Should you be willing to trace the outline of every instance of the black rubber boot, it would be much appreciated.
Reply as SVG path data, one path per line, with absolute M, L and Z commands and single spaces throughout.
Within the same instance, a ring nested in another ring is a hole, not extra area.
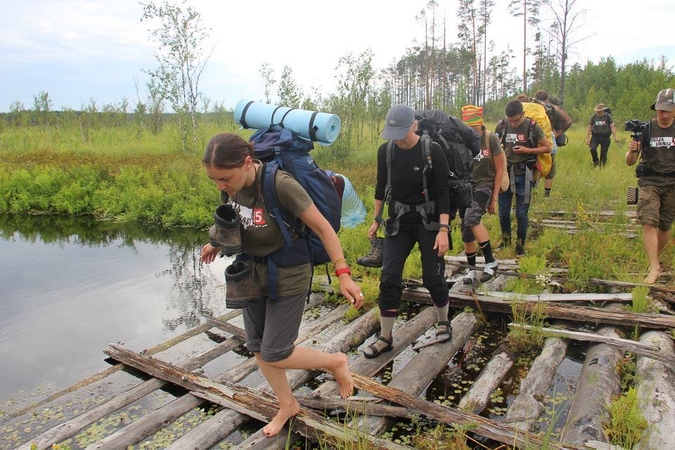
M 259 285 L 253 282 L 251 264 L 250 262 L 242 261 L 236 261 L 225 269 L 226 291 L 226 307 L 230 309 L 236 309 L 245 307 L 248 301 L 264 297 L 261 289 Z
M 215 225 L 211 226 L 209 230 L 209 239 L 212 246 L 219 247 L 225 255 L 232 255 L 242 252 L 240 224 L 238 214 L 231 205 L 224 204 L 219 206 L 214 214 L 215 221 Z
M 384 238 L 374 237 L 376 238 L 371 239 L 371 247 L 368 253 L 364 256 L 360 257 L 356 260 L 357 264 L 367 267 L 373 267 L 377 268 L 382 267 L 383 263 L 383 250 Z

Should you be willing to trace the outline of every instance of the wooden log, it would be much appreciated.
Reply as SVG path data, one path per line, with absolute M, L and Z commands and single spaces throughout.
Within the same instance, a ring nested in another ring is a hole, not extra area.
M 637 386 L 637 396 L 640 401 L 641 412 L 649 425 L 643 432 L 634 450 L 668 449 L 673 447 L 673 430 L 675 430 L 675 372 L 673 363 L 667 363 L 644 356 L 638 356 L 636 370 Z M 668 355 L 671 359 L 675 357 L 675 346 L 671 337 L 662 332 L 646 332 L 640 339 L 641 343 L 660 348 L 661 354 Z
M 675 317 L 649 313 L 637 313 L 621 310 L 607 310 L 603 308 L 586 307 L 552 304 L 547 304 L 543 309 L 543 315 L 551 319 L 569 320 L 573 321 L 621 325 L 630 324 L 646 328 L 661 329 L 668 329 L 675 328 Z M 449 293 L 451 307 L 458 307 L 475 306 L 475 302 L 480 302 L 481 310 L 506 314 L 511 314 L 511 301 L 482 295 L 469 295 Z M 420 303 L 427 303 L 431 302 L 427 289 L 417 288 L 404 290 L 403 299 L 407 301 L 414 301 Z M 523 306 L 526 313 L 532 313 L 538 306 L 536 301 L 524 301 Z
M 100 450 L 123 448 L 134 444 L 160 429 L 167 423 L 172 421 L 191 410 L 198 407 L 205 401 L 201 398 L 188 394 L 137 420 L 94 444 L 89 448 Z M 301 343 L 343 317 L 344 313 L 349 306 L 343 305 L 312 324 L 306 326 L 301 329 L 296 344 Z M 241 380 L 257 368 L 256 360 L 252 358 L 222 374 L 215 380 L 226 379 L 231 382 L 237 382 Z M 249 418 L 240 415 L 231 418 L 232 425 L 239 426 Z M 308 309 L 322 300 L 315 296 L 314 301 L 304 307 Z M 233 338 L 242 345 L 243 341 L 238 338 Z
M 236 405 L 252 417 L 259 419 L 271 420 L 278 410 L 278 405 L 275 398 L 268 394 L 253 390 L 247 387 L 226 382 L 217 383 L 205 377 L 191 373 L 157 359 L 129 351 L 113 343 L 104 352 L 111 357 L 127 365 L 143 371 L 157 378 L 161 378 L 191 391 L 198 392 L 213 401 L 225 406 Z M 354 434 L 346 433 L 342 426 L 339 426 L 316 413 L 301 407 L 299 414 L 292 420 L 293 428 L 314 438 L 320 436 L 328 436 L 336 441 L 349 443 L 355 440 L 366 441 L 376 449 L 407 449 L 410 448 L 364 434 L 360 434 L 357 439 Z
M 583 368 L 580 374 L 575 391 L 562 432 L 562 441 L 574 444 L 581 445 L 588 440 L 596 440 L 602 442 L 609 442 L 602 423 L 609 421 L 609 408 L 614 398 L 620 394 L 620 382 L 621 378 L 618 372 L 619 363 L 623 356 L 623 352 L 612 346 L 602 343 L 589 345 Z M 606 326 L 598 330 L 597 334 L 615 338 L 622 338 L 616 327 Z M 618 304 L 610 304 L 607 308 L 623 308 Z
M 567 341 L 556 337 L 548 337 L 541 352 L 537 357 L 528 371 L 527 376 L 520 382 L 520 391 L 508 409 L 503 421 L 520 430 L 531 431 L 536 420 L 545 409 L 542 402 L 556 374 L 558 368 L 566 356 Z
M 103 379 L 121 369 L 121 365 L 117 364 L 110 367 L 72 385 L 51 395 L 46 398 L 13 412 L 9 412 L 6 416 L 0 419 L 0 423 L 13 418 L 19 417 L 27 413 L 48 403 L 52 402 L 65 395 L 73 392 Z M 175 345 L 200 334 L 211 328 L 211 324 L 205 323 L 187 331 L 145 351 L 146 354 L 153 355 L 166 350 Z M 222 316 L 220 320 L 229 320 L 241 314 L 241 311 L 232 311 Z
M 164 387 L 166 383 L 162 380 L 152 378 L 133 388 L 83 413 L 44 432 L 27 443 L 17 448 L 17 450 L 39 450 L 52 448 L 52 444 L 60 442 L 73 436 L 98 420 L 120 409 L 125 407 L 158 389 Z M 187 360 L 180 365 L 186 370 L 191 371 L 203 365 L 207 362 L 241 345 L 242 341 L 236 338 L 232 338 L 201 354 Z
M 394 349 L 374 359 L 367 359 L 362 355 L 350 364 L 350 371 L 366 376 L 373 376 L 389 363 L 403 350 L 407 347 L 421 334 L 431 327 L 436 321 L 436 313 L 434 308 L 426 308 L 413 318 L 405 322 L 393 331 Z M 242 448 L 260 450 L 276 450 L 286 448 L 278 446 L 278 441 L 265 441 L 263 433 L 259 430 L 240 444 Z M 314 391 L 313 396 L 326 397 L 338 394 L 337 385 L 334 381 L 328 381 Z M 374 312 L 375 308 L 370 312 Z
M 579 293 L 561 294 L 543 293 L 539 295 L 530 294 L 526 295 L 506 292 L 489 291 L 483 294 L 492 297 L 506 299 L 514 299 L 533 302 L 602 302 L 606 301 L 617 302 L 631 302 L 633 298 L 631 293 L 612 293 L 608 294 L 600 293 Z
M 499 386 L 503 379 L 515 363 L 515 355 L 502 351 L 493 356 L 484 367 L 478 377 L 467 392 L 461 399 L 458 405 L 459 409 L 477 414 L 483 411 L 489 399 L 490 394 Z
M 405 406 L 417 413 L 449 425 L 471 426 L 473 432 L 498 442 L 521 449 L 544 448 L 544 443 L 540 437 L 529 432 L 515 431 L 509 427 L 496 421 L 477 415 L 423 400 L 400 391 L 380 384 L 369 378 L 356 374 L 352 374 L 358 388 L 397 404 Z M 577 446 L 569 446 L 549 441 L 546 448 L 550 450 L 559 450 L 581 448 Z
M 455 354 L 460 351 L 476 329 L 478 321 L 474 314 L 462 312 L 452 320 L 452 332 L 453 336 L 450 342 L 436 344 L 422 349 L 391 381 L 388 386 L 394 389 L 398 389 L 412 396 L 418 397 L 446 366 Z M 360 430 L 364 430 L 373 435 L 380 435 L 387 426 L 388 418 L 378 417 L 366 417 L 349 426 Z
M 675 296 L 675 290 L 665 286 L 653 284 L 638 283 L 621 281 L 611 280 L 605 280 L 594 278 L 589 278 L 588 283 L 591 285 L 609 287 L 629 288 L 640 287 L 646 287 L 650 289 L 650 291 L 656 292 L 667 293 Z M 675 302 L 675 299 L 667 298 L 668 302 L 669 301 Z
M 675 357 L 667 353 L 663 353 L 661 348 L 657 346 L 622 338 L 618 338 L 610 336 L 605 336 L 594 333 L 583 332 L 542 327 L 541 332 L 547 335 L 563 337 L 580 341 L 601 342 L 616 347 L 625 352 L 631 352 L 643 356 L 668 364 L 675 365 Z M 509 323 L 509 327 L 519 328 L 531 330 L 532 326 L 513 323 Z
M 228 423 L 235 418 L 243 419 L 243 415 L 230 410 L 223 410 L 172 443 L 166 450 L 203 449 L 211 448 L 239 427 Z M 377 325 L 379 325 L 377 308 L 373 308 L 359 318 L 347 325 L 337 334 L 332 337 L 323 345 L 318 347 L 323 351 L 327 351 L 338 343 L 350 346 L 354 345 L 375 331 Z M 275 448 L 280 444 L 285 444 L 287 440 L 275 439 L 259 439 L 258 443 L 247 441 L 247 445 L 257 446 L 262 442 L 266 442 Z M 292 389 L 299 387 L 302 381 L 301 377 L 289 379 Z M 283 431 L 279 433 L 289 437 L 288 431 Z M 261 432 L 253 434 L 259 437 L 265 437 Z M 354 371 L 353 365 L 349 368 Z
M 381 399 L 366 399 L 355 397 L 348 399 L 341 399 L 320 397 L 311 395 L 294 395 L 299 404 L 305 407 L 315 409 L 324 412 L 338 411 L 353 414 L 369 415 L 381 417 L 411 418 L 412 417 L 406 408 L 377 403 Z

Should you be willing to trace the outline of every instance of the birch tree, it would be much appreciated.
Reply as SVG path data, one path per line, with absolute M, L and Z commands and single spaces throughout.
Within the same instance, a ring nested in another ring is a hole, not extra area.
M 589 36 L 582 37 L 578 39 L 574 37 L 584 24 L 585 10 L 577 8 L 577 0 L 554 0 L 554 3 L 550 4 L 550 8 L 553 14 L 554 18 L 551 28 L 551 33 L 552 38 L 557 44 L 557 57 L 559 65 L 560 75 L 560 82 L 558 96 L 561 102 L 564 102 L 567 65 L 569 54 L 571 47 L 588 38 Z
M 159 6 L 152 2 L 142 3 L 143 11 L 141 20 L 155 20 L 159 23 L 157 28 L 150 30 L 152 37 L 159 45 L 159 50 L 155 55 L 159 65 L 156 69 L 145 71 L 150 77 L 148 84 L 149 90 L 158 89 L 160 98 L 168 100 L 177 118 L 182 151 L 196 150 L 200 135 L 198 124 L 198 107 L 201 95 L 199 88 L 201 78 L 210 54 L 205 52 L 203 47 L 209 36 L 208 29 L 204 27 L 201 15 L 184 0 L 179 4 L 175 5 L 166 0 Z

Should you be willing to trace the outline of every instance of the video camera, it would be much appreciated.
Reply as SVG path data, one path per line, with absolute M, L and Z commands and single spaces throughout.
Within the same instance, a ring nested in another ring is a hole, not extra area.
M 642 133 L 645 129 L 648 123 L 635 119 L 625 122 L 624 131 L 631 131 L 631 138 L 634 140 L 639 141 Z

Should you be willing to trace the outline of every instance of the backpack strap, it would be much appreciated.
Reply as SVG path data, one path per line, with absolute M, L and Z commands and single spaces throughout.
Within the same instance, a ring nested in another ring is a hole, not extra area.
M 283 207 L 280 202 L 276 188 L 276 178 L 279 168 L 279 163 L 275 161 L 264 163 L 264 169 L 261 180 L 263 201 L 267 210 L 270 215 L 276 222 L 284 238 L 285 243 L 285 247 L 263 259 L 267 265 L 269 298 L 274 300 L 278 298 L 278 289 L 279 275 L 278 266 L 275 260 L 274 255 L 278 252 L 282 252 L 289 251 L 292 246 L 301 244 L 297 241 L 302 240 L 307 247 L 309 254 L 309 260 L 311 273 L 307 296 L 307 302 L 311 293 L 311 288 L 313 280 L 313 259 L 312 248 L 306 231 L 302 231 L 299 227 L 298 221 L 287 212 Z M 289 231 L 294 231 L 298 238 L 294 240 Z
M 240 121 L 241 124 L 244 129 L 248 129 L 249 127 L 245 119 L 245 118 L 247 111 L 251 105 L 251 104 L 256 103 L 253 101 L 249 101 L 245 106 L 242 111 Z
M 528 129 L 528 137 L 527 139 L 531 146 L 531 148 L 536 148 L 537 146 L 537 142 L 535 141 L 534 130 L 535 120 L 530 118 L 530 123 Z
M 277 194 L 275 181 L 279 166 L 278 162 L 274 161 L 265 164 L 261 182 L 263 198 L 266 208 L 271 216 L 275 219 L 287 245 L 291 245 L 293 241 L 288 228 L 294 228 L 289 224 L 296 221 L 285 220 L 288 214 L 281 205 Z
M 433 170 L 433 164 L 431 156 L 431 150 L 430 150 L 432 139 L 426 131 L 419 137 L 422 142 L 422 146 L 423 158 L 425 158 L 426 162 L 425 168 L 423 169 L 422 174 L 423 191 L 424 195 L 425 203 L 429 203 L 429 195 L 427 183 L 427 170 Z

